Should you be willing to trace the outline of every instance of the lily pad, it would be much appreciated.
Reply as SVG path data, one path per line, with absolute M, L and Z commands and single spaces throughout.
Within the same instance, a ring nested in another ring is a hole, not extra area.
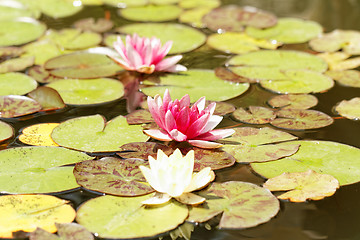
M 208 189 L 199 192 L 198 195 L 207 198 L 206 203 L 200 207 L 192 207 L 189 212 L 189 216 L 187 221 L 194 222 L 205 222 L 217 215 L 223 213 L 219 224 L 219 228 L 243 229 L 256 226 L 260 224 L 268 221 L 277 214 L 280 208 L 279 201 L 266 189 L 250 183 L 231 181 L 230 182 L 220 183 L 212 183 Z
M 65 104 L 58 92 L 52 88 L 51 88 L 43 86 L 39 87 L 31 92 L 27 95 L 36 101 L 41 105 L 43 111 L 48 111 L 65 108 Z
M 1 166 L 0 177 L 0 191 L 3 193 L 42 193 L 57 192 L 77 188 L 78 186 L 72 173 L 74 167 L 68 166 L 62 166 L 91 159 L 92 157 L 80 152 L 57 147 L 17 147 L 0 151 Z
M 243 127 L 239 128 L 234 128 L 235 132 L 232 136 L 228 138 L 224 141 L 225 145 L 221 148 L 235 157 L 237 162 L 245 163 L 252 162 L 262 162 L 276 160 L 293 154 L 299 149 L 299 144 L 287 144 L 289 145 L 279 144 L 279 142 L 290 141 L 298 138 L 288 133 L 276 130 L 266 127 L 260 129 L 249 127 Z
M 23 48 L 19 47 L 0 47 L 0 56 L 3 57 L 15 57 L 19 56 L 24 52 Z
M 104 18 L 97 18 L 99 19 L 91 18 L 86 18 L 76 21 L 74 24 L 75 27 L 84 31 L 89 31 L 101 33 L 110 30 L 113 26 L 114 25 L 112 21 Z
M 122 160 L 118 158 L 110 157 L 106 157 L 96 161 L 90 160 L 76 164 L 74 171 L 74 175 L 78 184 L 87 189 L 113 195 L 124 196 L 135 196 L 144 195 L 155 191 L 147 182 L 139 168 L 140 165 L 148 165 L 148 162 L 140 159 L 128 159 Z
M 324 127 L 332 124 L 334 120 L 326 114 L 319 111 L 314 110 L 294 109 L 284 109 L 277 111 L 277 118 L 269 123 L 279 128 L 294 130 L 314 129 Z
M 311 40 L 309 44 L 312 49 L 319 52 L 335 52 L 342 49 L 345 53 L 352 55 L 356 55 L 360 54 L 360 49 L 359 45 L 360 37 L 360 31 L 344 30 L 338 30 L 338 29 L 328 33 L 324 34 L 315 39 Z
M 207 42 L 208 45 L 213 48 L 227 53 L 242 54 L 259 50 L 260 48 L 267 49 L 276 49 L 280 44 L 274 41 L 270 41 L 262 39 L 258 40 L 252 37 L 251 37 L 244 33 L 230 32 L 226 32 L 222 34 L 213 34 L 208 37 Z
M 5 61 L 0 63 L 0 73 L 5 73 L 12 72 L 21 71 L 33 65 L 34 63 L 34 57 L 30 57 L 32 56 L 28 57 L 23 57 L 11 59 Z
M 339 83 L 345 86 L 354 87 L 360 88 L 360 71 L 356 70 L 346 70 L 344 71 L 327 71 L 326 74 L 328 76 L 335 80 Z
M 135 142 L 126 144 L 120 147 L 120 151 L 116 154 L 123 158 L 136 158 L 146 160 L 148 160 L 148 156 L 151 156 L 156 159 L 158 150 L 160 149 L 167 155 L 169 155 L 173 153 L 173 149 L 170 147 L 163 144 L 152 142 Z
M 147 4 L 148 2 L 148 0 L 102 0 L 104 3 L 115 7 L 121 8 L 132 7 L 143 6 Z
M 206 26 L 202 21 L 203 16 L 204 16 L 212 10 L 212 8 L 206 7 L 195 7 L 197 8 L 190 9 L 182 12 L 179 17 L 179 22 L 184 23 L 186 23 L 194 27 L 199 28 L 205 28 Z
M 62 146 L 88 152 L 112 152 L 119 151 L 121 145 L 131 142 L 145 141 L 149 138 L 142 131 L 142 127 L 135 125 L 128 125 L 125 117 L 119 116 L 106 123 L 105 118 L 100 115 L 94 115 L 90 116 L 80 117 L 65 121 L 53 130 L 52 135 L 53 140 L 58 144 Z
M 220 0 L 180 0 L 179 2 L 179 6 L 182 8 L 186 9 L 195 8 L 205 7 L 210 8 L 215 8 L 220 6 L 221 2 Z
M 317 105 L 318 101 L 318 100 L 315 96 L 307 94 L 287 94 L 283 95 L 278 95 L 271 98 L 268 102 L 269 105 L 275 108 L 288 109 L 308 109 L 312 107 Z
M 233 98 L 242 94 L 249 88 L 249 83 L 237 84 L 232 84 L 231 82 L 227 82 L 220 79 L 215 76 L 214 72 L 210 70 L 195 69 L 193 70 L 189 70 L 182 74 L 169 74 L 163 77 L 160 77 L 160 82 L 158 85 L 144 88 L 141 88 L 141 91 L 147 95 L 154 96 L 157 94 L 163 95 L 166 89 L 169 89 L 170 94 L 173 99 L 179 99 L 186 94 L 189 94 L 192 103 L 193 102 L 197 101 L 200 97 L 205 96 L 207 100 L 214 101 L 224 101 Z
M 23 47 L 23 48 L 26 52 L 21 56 L 26 57 L 34 57 L 35 59 L 35 64 L 42 65 L 48 60 L 55 57 L 65 53 L 63 49 L 62 49 L 55 43 L 47 39 L 43 40 L 39 40 L 28 44 Z
M 148 6 L 120 9 L 118 12 L 122 17 L 128 20 L 146 22 L 158 22 L 169 21 L 177 19 L 182 11 L 183 10 L 179 7 L 175 5 L 146 5 Z
M 272 178 L 280 175 L 285 172 L 291 173 L 292 172 L 303 172 L 311 169 L 317 172 L 334 176 L 339 181 L 340 185 L 346 185 L 358 182 L 360 181 L 360 149 L 347 145 L 339 143 L 327 141 L 296 141 L 292 143 L 282 143 L 285 144 L 290 144 L 297 143 L 301 145 L 297 153 L 289 157 L 275 161 L 263 163 L 250 163 L 253 170 L 266 178 Z
M 75 14 L 83 9 L 83 5 L 81 4 L 75 4 L 71 1 L 65 0 L 37 0 L 36 5 L 40 8 L 41 12 L 53 18 L 61 18 L 71 16 Z
M 251 124 L 265 124 L 270 122 L 271 121 L 276 118 L 276 116 L 275 112 L 271 109 L 263 107 L 255 106 L 248 106 L 248 111 L 243 108 L 238 108 L 232 115 L 235 119 L 240 121 L 243 122 Z
M 14 135 L 14 130 L 11 125 L 8 124 L 2 121 L 0 121 L 0 142 L 2 142 L 8 140 L 10 138 Z
M 205 43 L 206 39 L 206 35 L 199 31 L 193 28 L 189 27 L 185 25 L 172 23 L 139 23 L 135 24 L 131 24 L 123 26 L 116 30 L 122 33 L 129 34 L 137 33 L 140 36 L 149 38 L 154 37 L 159 38 L 163 44 L 168 41 L 173 41 L 173 45 L 169 52 L 169 54 L 188 52 L 193 50 L 199 47 Z
M 278 22 L 276 16 L 271 13 L 251 7 L 241 7 L 234 5 L 228 5 L 218 8 L 214 9 L 209 13 L 203 17 L 203 21 L 209 29 L 218 32 L 218 30 L 225 31 L 242 32 L 245 26 L 252 26 L 258 28 L 265 28 L 273 26 Z
M 27 93 L 37 88 L 37 82 L 32 78 L 22 73 L 15 73 L 11 72 L 9 73 L 0 74 L 0 96 L 9 95 L 22 95 Z
M 60 146 L 54 142 L 51 137 L 52 130 L 57 126 L 60 124 L 58 123 L 41 123 L 39 124 L 32 125 L 27 127 L 22 130 L 22 134 L 19 136 L 19 140 L 24 143 L 29 145 L 38 146 Z
M 305 172 L 295 173 L 284 173 L 276 177 L 269 179 L 265 182 L 264 187 L 272 191 L 289 191 L 278 196 L 279 199 L 288 199 L 292 202 L 304 202 L 308 199 L 315 200 L 320 200 L 326 197 L 331 196 L 335 193 L 337 188 L 339 188 L 339 183 L 337 179 L 330 175 L 326 174 L 317 173 L 312 170 L 309 170 Z
M 41 23 L 34 19 L 30 18 L 24 18 L 18 18 L 17 19 L 0 21 L 0 36 L 1 34 L 0 42 L 0 46 L 22 45 L 22 44 L 30 42 L 35 40 L 44 34 L 46 28 L 45 24 Z
M 319 23 L 312 21 L 308 20 L 304 20 L 297 18 L 282 18 L 278 20 L 276 25 L 270 28 L 262 29 L 251 27 L 246 28 L 246 32 L 248 35 L 258 39 L 266 39 L 270 41 L 275 41 L 281 43 L 287 44 L 304 43 L 319 36 L 323 31 L 322 27 Z
M 349 119 L 358 120 L 360 119 L 360 97 L 356 97 L 349 100 L 348 101 L 346 100 L 341 101 L 335 108 L 335 111 L 339 113 L 340 115 Z
M 0 212 L 2 212 L 0 219 L 0 237 L 5 238 L 13 238 L 13 232 L 21 231 L 30 232 L 34 231 L 38 226 L 50 232 L 56 232 L 55 222 L 64 223 L 68 223 L 73 221 L 76 215 L 75 210 L 68 203 L 68 201 L 52 196 L 44 195 L 8 195 L 0 197 Z
M 34 232 L 30 233 L 30 240 L 63 240 L 61 239 L 74 240 L 78 239 L 85 240 L 94 240 L 94 236 L 87 229 L 80 225 L 75 223 L 55 223 L 56 229 L 57 227 L 58 236 L 54 234 L 52 234 L 46 231 L 41 228 L 37 228 Z
M 58 80 L 62 79 L 63 78 L 58 78 L 54 76 L 50 75 L 50 72 L 44 69 L 43 66 L 38 65 L 31 67 L 28 71 L 28 75 L 36 80 L 37 82 L 42 83 L 47 83 Z
M 12 118 L 21 116 L 29 114 L 31 114 L 40 110 L 41 110 L 41 105 L 33 99 L 23 96 L 11 95 L 7 95 L 9 96 L 0 96 L 0 117 L 5 118 Z
M 111 76 L 116 74 L 123 69 L 113 61 L 106 56 L 101 54 L 87 53 L 83 53 L 79 52 L 81 53 L 76 53 L 63 55 L 53 58 L 47 61 L 44 65 L 45 69 L 49 70 L 51 74 L 58 77 L 77 78 L 85 79 L 88 78 L 95 78 Z
M 139 238 L 155 236 L 161 233 L 166 232 L 175 228 L 179 225 L 184 222 L 188 215 L 188 211 L 187 207 L 174 201 L 154 207 L 147 207 L 145 208 L 141 202 L 149 198 L 149 195 L 137 197 L 117 197 L 108 195 L 89 200 L 80 206 L 77 212 L 77 216 L 76 221 L 90 231 L 98 234 L 99 237 L 104 238 Z
M 79 105 L 83 105 L 96 104 L 108 102 L 116 100 L 122 97 L 124 93 L 124 86 L 120 81 L 112 79 L 104 78 L 100 78 L 98 79 L 66 79 L 60 80 L 47 84 L 47 87 L 54 89 L 58 92 L 66 104 Z
M 223 80 L 224 80 L 237 83 L 255 83 L 258 81 L 239 76 L 228 69 L 223 67 L 217 67 L 214 72 L 217 77 Z
M 23 17 L 38 18 L 40 14 L 37 13 L 37 11 L 32 11 L 32 9 L 28 9 L 26 6 L 19 2 L 14 0 L 2 0 L 4 1 L 0 1 L 0 21 L 18 18 Z
M 133 124 L 140 124 L 154 122 L 154 118 L 153 120 L 151 113 L 147 110 L 141 109 L 128 114 L 128 115 L 125 116 L 127 120 L 128 124 L 132 125 Z
M 229 103 L 223 102 L 216 102 L 216 106 L 214 111 L 214 115 L 219 115 L 223 116 L 233 112 L 236 110 L 235 106 Z M 211 101 L 206 101 L 206 105 L 211 103 Z
M 326 53 L 321 53 L 316 55 L 322 58 L 327 62 L 329 66 L 329 70 L 338 71 L 356 68 L 360 66 L 360 57 L 349 58 L 351 57 L 351 55 L 343 52 L 324 52 Z

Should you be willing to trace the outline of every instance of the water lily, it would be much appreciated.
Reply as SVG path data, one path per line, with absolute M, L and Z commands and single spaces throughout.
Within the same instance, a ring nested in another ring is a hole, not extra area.
M 127 35 L 126 38 L 126 44 L 125 46 L 120 37 L 118 37 L 116 42 L 114 42 L 114 47 L 120 56 L 120 57 L 109 56 L 126 70 L 127 70 L 150 74 L 156 71 L 170 72 L 187 71 L 186 67 L 176 63 L 181 60 L 182 56 L 178 55 L 166 58 L 164 58 L 168 53 L 172 46 L 172 41 L 168 41 L 162 47 L 161 44 L 160 39 L 154 37 L 150 38 L 140 37 L 136 34 L 133 34 L 133 36 Z
M 172 198 L 174 198 L 180 202 L 187 204 L 194 205 L 203 203 L 206 199 L 195 194 L 191 193 L 191 192 L 199 189 L 205 187 L 208 183 L 214 179 L 214 174 L 209 166 L 197 173 L 193 173 L 194 163 L 194 150 L 190 151 L 183 157 L 179 149 L 176 149 L 172 155 L 168 156 L 161 150 L 158 150 L 156 161 L 153 157 L 149 156 L 149 162 L 150 168 L 144 166 L 140 166 L 140 169 L 148 182 L 157 192 L 153 197 L 143 202 L 143 204 L 149 205 L 164 204 Z
M 223 146 L 220 144 L 212 141 L 224 138 L 233 134 L 235 130 L 231 129 L 214 129 L 222 120 L 222 116 L 213 115 L 216 105 L 215 101 L 205 108 L 205 97 L 200 98 L 199 100 L 190 107 L 190 99 L 189 95 L 185 95 L 180 101 L 178 100 L 172 101 L 168 90 L 165 90 L 163 101 L 159 95 L 157 95 L 153 98 L 149 97 L 147 99 L 149 110 L 155 121 L 161 129 L 157 129 L 143 130 L 146 134 L 156 139 L 163 141 L 170 141 L 174 140 L 180 142 L 186 141 L 195 146 L 202 148 L 217 148 Z

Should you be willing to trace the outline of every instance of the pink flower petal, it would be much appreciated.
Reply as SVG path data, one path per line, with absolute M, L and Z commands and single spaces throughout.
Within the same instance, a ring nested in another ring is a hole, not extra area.
M 148 95 L 147 101 L 149 110 L 153 118 L 160 128 L 165 128 L 164 122 L 164 118 L 163 117 L 160 113 L 159 108 L 156 97 L 153 99 L 149 96 Z
M 172 130 L 177 128 L 176 125 L 176 123 L 173 115 L 170 110 L 168 110 L 165 115 L 165 129 L 167 132 L 171 132 Z
M 223 145 L 215 142 L 212 142 L 200 140 L 188 140 L 187 142 L 192 145 L 196 147 L 208 149 L 220 148 Z
M 161 141 L 171 141 L 173 140 L 165 131 L 161 129 L 162 130 L 154 129 L 150 129 L 148 130 L 144 130 L 144 133 L 153 138 Z
M 142 65 L 143 65 L 143 61 L 141 57 L 138 52 L 134 49 L 132 45 L 131 46 L 130 44 L 126 46 L 127 55 L 129 62 L 131 65 L 131 66 L 135 68 L 135 69 Z
M 114 57 L 110 56 L 109 57 L 111 58 L 122 67 L 127 70 L 136 70 L 128 64 L 129 63 L 119 58 Z
M 200 112 L 205 109 L 205 105 L 206 101 L 205 97 L 202 97 L 194 103 L 192 107 L 193 108 L 197 108 L 199 112 Z
M 212 141 L 225 138 L 232 135 L 235 131 L 236 130 L 230 129 L 217 129 L 200 135 L 195 138 L 195 140 L 201 140 Z
M 190 125 L 186 132 L 186 136 L 187 135 L 189 139 L 192 139 L 201 134 L 202 131 L 206 126 L 211 116 L 209 115 L 211 114 L 205 114 L 199 118 L 194 122 Z
M 186 141 L 187 138 L 188 137 L 176 129 L 174 129 L 169 133 L 173 140 L 174 139 L 176 141 L 181 142 Z
M 214 115 L 210 117 L 208 122 L 207 123 L 205 127 L 201 132 L 200 134 L 203 134 L 212 130 L 222 121 L 223 117 L 221 116 Z
M 182 57 L 181 55 L 176 55 L 178 56 L 174 56 L 167 58 L 166 58 L 162 60 L 158 63 L 157 62 L 156 69 L 158 71 L 167 71 L 167 69 L 173 66 L 178 62 L 180 61 Z

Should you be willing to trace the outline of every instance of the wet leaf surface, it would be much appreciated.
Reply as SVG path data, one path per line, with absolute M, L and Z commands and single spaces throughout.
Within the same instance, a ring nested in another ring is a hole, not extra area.
M 220 29 L 223 31 L 228 31 L 239 32 L 243 31 L 245 26 L 252 26 L 258 28 L 264 28 L 274 26 L 277 22 L 276 16 L 271 13 L 251 7 L 244 7 L 244 8 L 234 5 L 228 5 L 213 10 L 202 18 L 203 21 L 208 28 L 216 32 Z
M 269 105 L 275 108 L 290 109 L 308 109 L 312 107 L 317 105 L 318 101 L 318 100 L 315 96 L 307 94 L 286 94 L 282 95 L 278 95 L 271 98 L 268 102 Z
M 314 129 L 318 128 L 325 127 L 332 124 L 334 120 L 326 114 L 319 111 L 314 110 L 294 109 L 284 109 L 277 111 L 277 118 L 269 123 L 279 128 L 295 130 Z
M 24 143 L 29 145 L 38 146 L 60 146 L 54 142 L 51 137 L 52 130 L 57 126 L 60 124 L 58 123 L 41 123 L 39 124 L 32 125 L 27 127 L 22 130 L 22 134 L 19 136 L 19 140 Z
M 147 182 L 139 168 L 140 165 L 148 166 L 148 162 L 140 159 L 128 159 L 122 160 L 118 158 L 110 157 L 106 157 L 96 161 L 91 160 L 82 162 L 75 165 L 74 174 L 78 184 L 88 189 L 108 194 L 122 196 L 135 196 L 144 195 L 153 192 L 154 190 Z
M 327 71 L 326 74 L 328 76 L 335 80 L 339 83 L 345 86 L 354 87 L 360 88 L 360 71 L 356 70 L 346 70 L 344 71 Z
M 11 73 L 6 73 L 0 74 L 0 96 L 9 95 L 23 95 L 37 88 L 37 82 L 32 78 L 22 73 L 10 72 Z
M 0 237 L 7 238 L 11 238 L 13 232 L 19 231 L 32 232 L 38 227 L 40 227 L 50 232 L 55 232 L 56 228 L 55 223 L 57 222 L 68 223 L 73 221 L 76 215 L 75 211 L 68 203 L 68 201 L 52 196 L 42 195 L 8 195 L 0 197 L 0 212 L 2 212 L 0 219 Z
M 140 109 L 126 115 L 126 117 L 128 124 L 132 125 L 133 124 L 140 124 L 154 122 L 154 118 L 153 120 L 151 113 L 147 110 L 143 109 Z
M 91 116 L 79 117 L 68 120 L 62 123 L 52 131 L 52 137 L 55 142 L 61 146 L 88 152 L 112 152 L 119 151 L 121 145 L 132 142 L 146 141 L 149 137 L 142 133 L 142 127 L 135 125 L 128 125 L 124 116 L 118 116 L 107 123 L 103 116 L 99 115 L 93 115 Z
M 5 73 L 12 72 L 21 71 L 33 65 L 34 63 L 34 57 L 22 57 L 18 58 L 10 59 L 0 63 L 0 73 Z
M 242 108 L 238 108 L 237 110 L 232 113 L 232 115 L 235 119 L 240 121 L 243 122 L 251 124 L 264 124 L 268 123 L 274 119 L 276 118 L 276 113 L 271 109 L 263 107 L 255 106 L 250 106 L 246 109 Z
M 82 226 L 78 224 L 74 223 L 55 223 L 55 225 L 57 229 L 58 235 L 54 234 L 52 234 L 38 227 L 35 231 L 30 234 L 30 240 L 60 240 L 64 239 L 69 240 L 79 240 L 77 239 L 86 240 L 94 240 L 94 236 L 87 229 Z
M 42 86 L 30 92 L 27 96 L 33 99 L 38 102 L 41 106 L 43 111 L 47 111 L 52 110 L 61 109 L 65 107 L 65 104 L 58 92 L 55 89 L 44 86 Z
M 6 141 L 7 140 L 13 136 L 14 134 L 14 130 L 12 126 L 2 121 L 0 121 L 0 142 Z
M 326 197 L 333 195 L 339 187 L 339 183 L 337 179 L 330 175 L 318 173 L 312 170 L 309 170 L 305 172 L 293 173 L 284 173 L 276 177 L 267 180 L 263 186 L 271 191 L 288 191 L 278 196 L 279 199 L 288 199 L 292 202 L 304 202 L 308 199 L 313 200 L 320 200 Z
M 0 117 L 5 118 L 12 118 L 21 116 L 34 113 L 40 110 L 41 110 L 41 105 L 33 99 L 23 96 L 11 95 L 7 95 L 9 96 L 0 96 Z
M 344 100 L 337 104 L 336 108 L 335 106 L 335 111 L 339 113 L 340 115 L 349 119 L 358 120 L 360 119 L 360 97 L 356 97 L 349 100 Z
M 100 33 L 105 32 L 111 29 L 113 26 L 114 25 L 112 21 L 104 18 L 97 18 L 99 19 L 91 18 L 84 18 L 75 22 L 74 25 L 75 27 L 84 31 L 91 31 Z
M 134 21 L 147 22 L 160 22 L 169 21 L 177 19 L 182 11 L 183 10 L 179 7 L 175 5 L 147 5 L 147 6 L 132 8 L 127 8 L 121 9 L 118 11 L 119 15 L 128 20 Z
M 174 201 L 154 207 L 144 207 L 141 202 L 151 197 L 151 195 L 147 195 L 138 197 L 119 197 L 107 195 L 89 200 L 80 206 L 77 212 L 77 216 L 76 221 L 93 233 L 98 233 L 99 237 L 104 238 L 137 238 L 154 236 L 173 229 L 185 221 L 188 215 L 188 211 L 187 207 Z
M 228 229 L 226 228 L 236 229 L 253 227 L 268 221 L 277 214 L 280 208 L 278 200 L 266 189 L 250 183 L 242 182 L 231 181 L 224 183 L 214 183 L 210 185 L 210 187 L 198 193 L 201 196 L 207 198 L 205 205 L 202 207 L 191 207 L 187 221 L 194 222 L 204 222 L 217 215 L 223 213 L 219 224 L 219 228 Z

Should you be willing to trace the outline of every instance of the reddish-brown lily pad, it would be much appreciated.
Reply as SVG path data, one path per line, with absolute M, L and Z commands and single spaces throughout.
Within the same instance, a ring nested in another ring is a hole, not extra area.
M 74 240 L 78 239 L 85 240 L 93 240 L 94 238 L 93 234 L 90 232 L 84 227 L 76 223 L 55 223 L 57 230 L 58 235 L 54 234 L 51 233 L 46 231 L 41 228 L 38 228 L 34 231 L 30 233 L 30 240 L 63 240 L 61 239 Z
M 59 94 L 55 89 L 43 86 L 39 87 L 28 94 L 29 97 L 37 101 L 41 106 L 43 111 L 47 111 L 59 109 L 63 108 L 66 106 L 64 102 Z
M 284 95 L 277 95 L 270 99 L 268 102 L 269 105 L 275 108 L 290 109 L 307 109 L 317 105 L 318 101 L 318 100 L 315 96 L 307 94 L 286 94 Z
M 269 123 L 279 128 L 294 130 L 314 129 L 324 127 L 332 124 L 334 120 L 326 114 L 319 111 L 314 110 L 292 109 L 282 109 L 277 112 L 277 118 Z
M 349 119 L 358 120 L 360 119 L 360 97 L 357 97 L 350 100 L 344 100 L 339 103 L 336 107 L 335 109 L 340 115 L 345 117 Z
M 250 26 L 258 28 L 265 28 L 273 26 L 278 22 L 276 16 L 271 13 L 267 12 L 251 7 L 241 7 L 234 5 L 229 5 L 227 6 L 221 7 L 213 10 L 209 13 L 204 16 L 202 20 L 208 28 L 212 30 L 217 32 L 219 29 L 223 31 L 228 31 L 239 32 L 243 31 L 245 26 Z
M 237 83 L 237 82 L 242 83 L 256 83 L 257 81 L 258 80 L 243 77 L 238 75 L 234 73 L 228 69 L 223 67 L 217 67 L 214 72 L 217 77 L 223 80 L 229 81 Z
M 106 157 L 96 161 L 86 161 L 76 164 L 74 171 L 74 175 L 78 184 L 87 189 L 114 195 L 123 196 L 136 196 L 148 194 L 154 191 L 147 182 L 139 168 L 140 165 L 148 165 L 148 162 L 140 159 L 128 159 L 122 160 L 118 158 L 110 157 Z
M 138 159 L 148 160 L 148 156 L 151 156 L 156 159 L 157 153 L 159 149 L 163 151 L 165 154 L 170 155 L 173 151 L 173 149 L 163 144 L 152 142 L 134 142 L 132 143 L 125 144 L 120 147 L 120 152 L 116 154 L 120 156 L 120 157 L 125 158 L 140 158 Z
M 356 70 L 346 70 L 344 71 L 327 71 L 326 74 L 327 75 L 338 82 L 339 83 L 343 85 L 351 87 L 355 87 L 359 88 L 360 86 L 360 71 Z
M 275 112 L 271 109 L 263 107 L 257 106 L 249 106 L 247 111 L 246 109 L 242 108 L 238 108 L 236 111 L 232 113 L 232 115 L 235 119 L 240 121 L 243 122 L 251 124 L 264 124 L 268 123 L 274 119 L 276 118 L 276 116 Z
M 154 122 L 154 118 L 153 120 L 151 113 L 147 110 L 141 109 L 128 114 L 128 115 L 125 116 L 127 120 L 128 124 L 132 125 L 133 124 L 140 124 Z
M 111 29 L 113 26 L 114 25 L 112 21 L 107 19 L 101 18 L 95 20 L 94 18 L 84 18 L 86 19 L 81 19 L 75 22 L 74 25 L 77 28 L 86 31 L 98 32 L 99 33 L 105 32 Z
M 0 117 L 5 118 L 10 118 L 17 117 L 29 114 L 31 114 L 40 110 L 41 110 L 41 106 L 39 103 L 32 99 L 24 96 L 13 95 L 9 95 L 7 96 L 0 96 Z

